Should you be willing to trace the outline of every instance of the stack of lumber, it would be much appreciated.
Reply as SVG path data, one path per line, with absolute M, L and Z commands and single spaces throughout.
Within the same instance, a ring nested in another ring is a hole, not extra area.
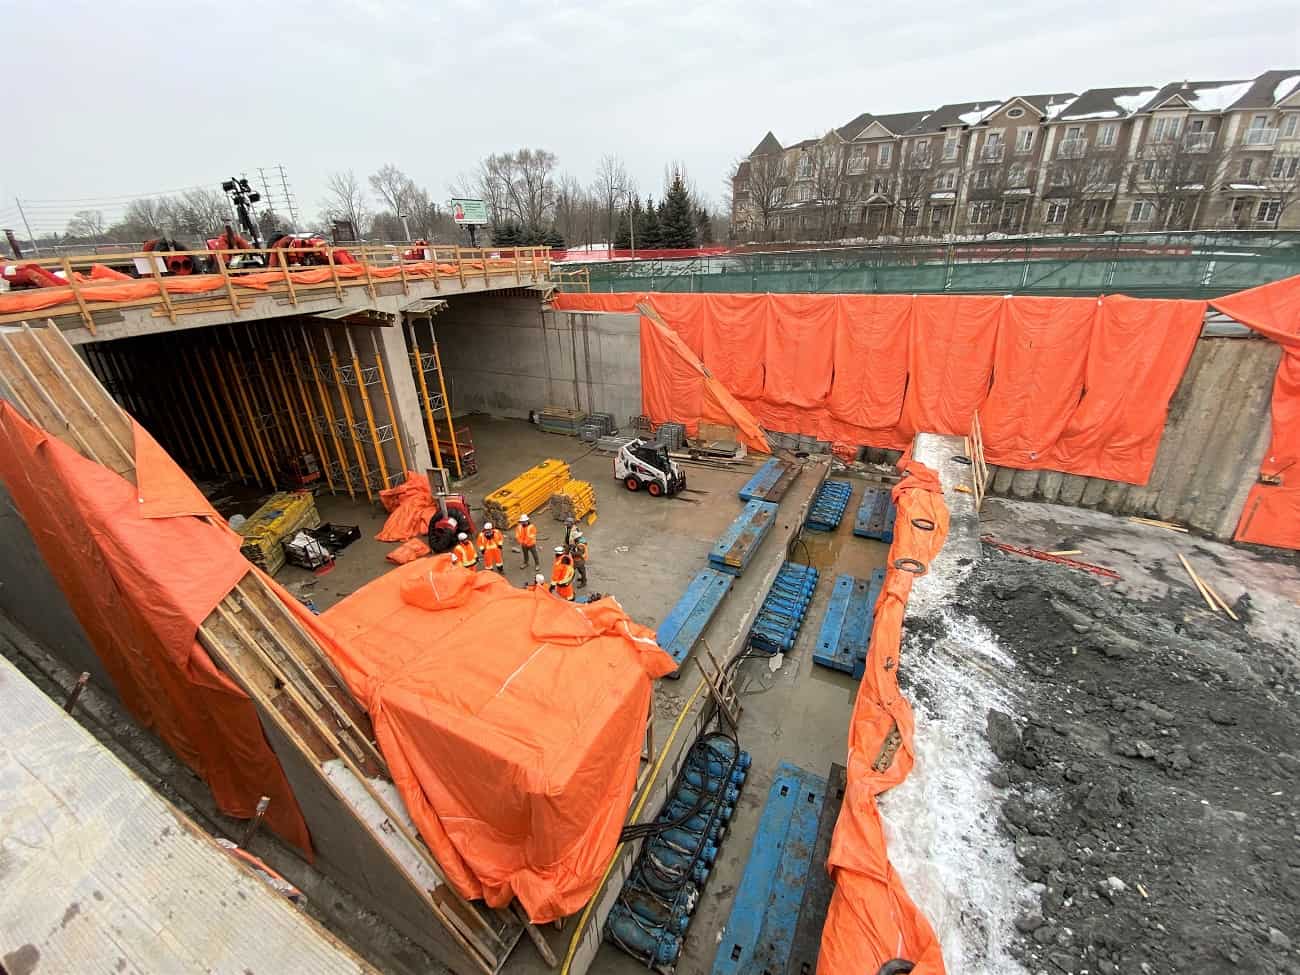
M 320 520 L 312 493 L 304 492 L 276 492 L 240 526 L 239 533 L 242 537 L 241 552 L 248 560 L 272 576 L 286 563 L 283 541 L 292 538 L 299 530 L 319 528 Z
M 550 509 L 553 516 L 558 522 L 570 519 L 577 521 L 595 510 L 595 498 L 594 489 L 589 481 L 569 480 L 559 491 L 552 495 L 550 502 Z
M 570 479 L 569 466 L 561 460 L 546 459 L 487 496 L 484 501 L 486 520 L 491 521 L 497 528 L 506 529 L 516 524 L 521 514 L 531 514 L 546 504 Z

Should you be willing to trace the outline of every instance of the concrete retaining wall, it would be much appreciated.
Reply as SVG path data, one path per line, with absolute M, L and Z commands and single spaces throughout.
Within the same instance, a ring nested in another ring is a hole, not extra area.
M 1022 471 L 995 467 L 990 494 L 1053 502 L 1180 522 L 1218 538 L 1230 538 L 1269 441 L 1271 392 L 1280 350 L 1275 343 L 1259 339 L 1201 338 L 1170 405 L 1167 423 L 1149 484 L 1140 486 L 1049 471 Z
M 452 404 L 456 412 L 483 412 L 506 417 L 526 417 L 530 411 L 550 407 L 612 413 L 621 427 L 629 416 L 641 413 L 639 316 L 634 314 L 585 314 L 542 311 L 538 295 L 508 296 L 487 294 L 454 297 L 434 321 Z

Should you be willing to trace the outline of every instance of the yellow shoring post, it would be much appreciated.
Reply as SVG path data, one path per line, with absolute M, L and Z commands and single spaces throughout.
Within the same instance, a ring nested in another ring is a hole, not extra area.
M 215 473 L 218 471 L 217 464 L 190 394 L 180 380 L 178 372 L 173 368 L 161 370 L 170 376 L 169 380 L 175 393 L 182 401 L 193 428 L 195 437 L 208 464 L 207 469 Z
M 274 490 L 275 476 L 266 447 L 258 427 L 257 417 L 253 409 L 241 370 L 232 348 L 223 347 L 237 401 L 243 412 L 244 419 L 250 429 L 252 440 L 263 468 L 267 475 L 267 487 Z
M 255 332 L 253 340 L 256 351 L 263 364 L 263 369 L 273 366 L 276 382 L 274 389 L 278 389 L 280 396 L 276 402 L 282 404 L 294 436 L 294 440 L 300 453 L 306 452 L 308 447 L 297 421 L 297 417 L 290 397 L 281 362 L 278 360 L 274 342 L 267 337 L 265 351 Z
M 250 445 L 239 417 L 236 402 L 230 391 L 220 359 L 220 347 L 214 338 L 208 350 L 210 355 L 212 372 L 216 375 L 221 394 L 220 399 L 224 404 L 242 451 L 247 470 L 241 472 L 241 478 L 247 480 L 260 481 L 255 454 Z
M 402 438 L 397 418 L 394 411 L 390 390 L 387 381 L 379 345 L 375 332 L 372 328 L 370 335 L 374 352 L 376 366 L 397 449 L 402 472 L 408 471 L 407 461 Z
M 292 455 L 292 448 L 278 419 L 274 396 L 266 372 L 269 364 L 259 351 L 250 326 L 246 326 L 245 333 L 252 356 L 252 361 L 257 371 L 260 385 L 265 396 L 266 407 L 267 427 L 274 429 L 276 439 L 280 444 L 285 457 Z M 250 400 L 256 410 L 261 410 L 261 402 L 250 380 L 248 384 Z M 271 447 L 271 435 L 267 432 L 266 437 L 267 447 Z
M 446 418 L 449 428 L 453 457 L 458 478 L 462 477 L 463 473 L 449 397 L 446 390 L 445 382 L 440 360 L 440 355 L 433 325 L 433 318 L 430 314 L 428 318 L 434 364 L 437 375 Z
M 230 473 L 237 475 L 240 480 L 245 480 L 247 476 L 243 466 L 235 440 L 209 374 L 197 346 L 191 346 L 190 350 L 196 372 L 199 376 L 206 391 L 210 410 L 209 415 L 215 417 L 214 424 L 219 426 L 231 463 Z
M 306 355 L 305 367 L 311 371 L 315 387 L 320 400 L 335 453 L 350 499 L 355 500 L 356 495 L 346 457 L 329 400 L 328 392 L 320 376 L 314 349 L 304 326 L 299 325 L 300 335 Z
M 444 467 L 439 444 L 439 440 L 424 373 L 422 357 L 414 324 L 407 320 L 406 325 L 411 349 L 410 353 L 418 382 L 436 464 L 440 470 Z
M 374 415 L 356 347 L 350 327 L 345 324 L 344 331 L 350 352 L 353 369 L 365 415 L 373 449 L 380 474 L 380 490 L 386 489 L 390 486 L 388 480 L 388 469 L 382 445 L 379 440 Z
M 324 332 L 331 367 L 347 427 L 349 437 L 353 446 L 363 484 L 368 500 L 373 502 L 374 497 L 369 481 L 369 470 L 360 441 L 355 432 L 355 422 L 346 387 L 343 383 L 337 356 L 331 334 L 327 327 Z
M 166 449 L 184 466 L 198 469 L 201 465 L 201 459 L 187 430 L 175 393 L 167 379 L 151 382 L 149 399 L 151 420 L 161 425 L 165 423 L 169 431 L 170 446 Z M 160 367 L 157 354 L 147 345 L 142 351 L 134 354 L 132 361 L 133 375 L 141 359 L 145 360 L 149 369 L 155 376 L 163 371 Z
M 198 407 L 220 460 L 223 472 L 228 475 L 234 473 L 235 469 L 214 424 L 210 405 L 204 400 L 202 388 L 192 361 L 194 350 L 192 346 L 183 346 L 178 354 L 185 371 L 187 380 L 195 391 Z
M 320 465 L 331 493 L 336 493 L 337 489 L 330 470 L 329 464 L 309 396 L 298 365 L 296 352 L 287 334 L 281 331 L 282 344 L 293 375 L 304 412 L 304 421 L 309 430 L 315 447 L 317 460 Z M 271 343 L 274 347 L 274 338 Z

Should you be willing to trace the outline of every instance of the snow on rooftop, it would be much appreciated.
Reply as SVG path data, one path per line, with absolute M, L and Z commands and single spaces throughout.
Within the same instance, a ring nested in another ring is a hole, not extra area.
M 976 125 L 989 115 L 993 109 L 998 108 L 997 103 L 985 106 L 978 106 L 973 110 L 959 115 L 958 117 L 962 123 L 968 126 Z
M 1194 89 L 1192 96 L 1184 96 L 1193 109 L 1200 111 L 1221 111 L 1225 110 L 1245 95 L 1252 85 L 1252 81 Z
M 1071 98 L 1058 103 L 1050 103 L 1046 106 L 1045 113 L 1048 120 L 1054 119 L 1065 111 L 1072 104 L 1078 99 Z
M 1157 89 L 1153 88 L 1143 88 L 1138 90 L 1133 94 L 1115 96 L 1113 100 L 1117 107 L 1125 114 L 1131 114 L 1141 108 L 1150 98 Z
M 1279 102 L 1295 92 L 1300 86 L 1300 74 L 1289 76 L 1281 80 L 1275 87 L 1273 91 L 1273 99 L 1274 103 Z
M 1094 112 L 1075 115 L 1068 115 L 1064 117 L 1073 120 L 1112 119 L 1120 117 L 1121 113 L 1116 110 L 1105 110 Z

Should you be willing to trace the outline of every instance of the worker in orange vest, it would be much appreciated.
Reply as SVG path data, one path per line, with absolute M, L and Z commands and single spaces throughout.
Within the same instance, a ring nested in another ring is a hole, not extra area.
M 491 522 L 485 522 L 477 537 L 477 547 L 483 558 L 483 567 L 488 570 L 492 570 L 504 575 L 502 548 L 503 540 L 501 533 L 495 530 Z
M 537 527 L 531 523 L 528 514 L 522 514 L 516 527 L 515 537 L 520 546 L 523 560 L 521 568 L 527 569 L 529 557 L 533 560 L 534 567 L 540 569 L 539 557 L 537 551 Z
M 567 601 L 574 601 L 574 590 L 573 586 L 575 571 L 572 558 L 563 546 L 556 546 L 552 572 L 551 589 L 557 596 Z
M 472 571 L 477 571 L 478 553 L 465 532 L 460 532 L 457 537 L 458 542 L 454 550 L 460 565 Z

